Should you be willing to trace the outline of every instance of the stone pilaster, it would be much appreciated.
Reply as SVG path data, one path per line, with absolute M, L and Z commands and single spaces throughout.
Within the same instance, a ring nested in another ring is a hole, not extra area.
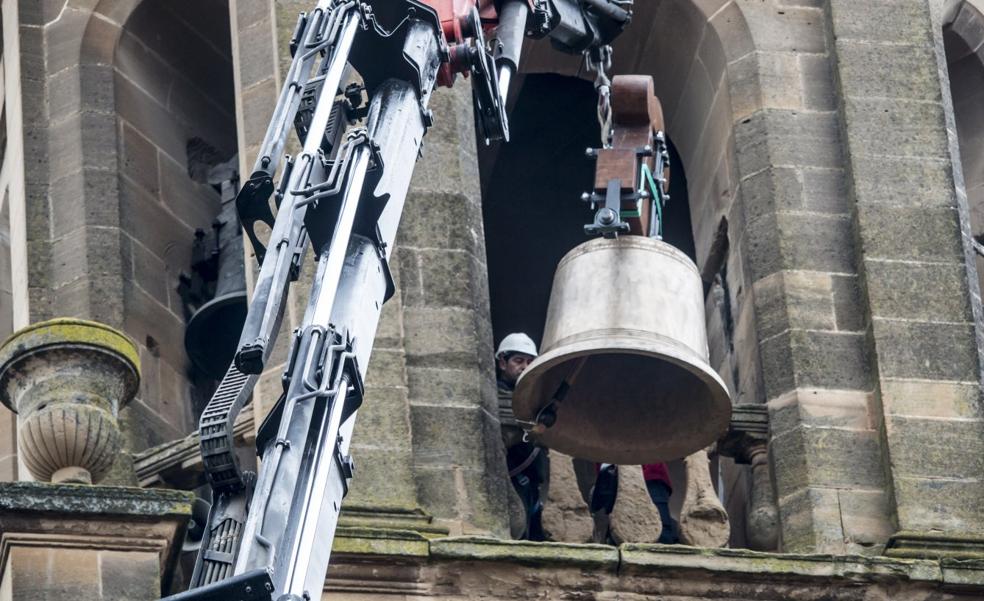
M 462 529 L 489 532 L 505 536 L 508 532 L 507 478 L 497 415 L 487 273 L 471 92 L 468 81 L 460 81 L 452 90 L 438 90 L 430 101 L 436 122 L 426 136 L 407 202 L 395 255 L 399 264 L 415 475 L 419 501 L 430 514 L 460 524 Z
M 409 194 L 391 267 L 400 291 L 385 305 L 367 377 L 367 398 L 359 413 L 351 445 L 357 473 L 346 505 L 353 524 L 395 524 L 430 531 L 443 526 L 451 530 L 508 535 L 507 480 L 496 411 L 487 274 L 470 82 L 462 79 L 453 90 L 437 90 L 431 101 L 435 124 L 427 134 Z M 231 5 L 234 68 L 237 72 L 237 120 L 243 170 L 251 164 L 266 126 L 282 73 L 288 64 L 287 43 L 299 13 L 312 7 L 301 0 L 232 0 Z M 277 353 L 257 388 L 258 409 L 270 408 L 280 390 Z M 285 330 L 296 325 L 307 301 L 303 275 L 292 292 L 292 302 L 285 320 Z M 421 509 L 443 523 L 435 527 L 418 513 Z
M 166 592 L 191 510 L 192 494 L 187 492 L 110 487 L 93 487 L 28 483 L 0 483 L 0 597 L 7 601 L 46 599 L 50 601 L 109 600 L 148 601 L 159 599 Z
M 946 76 L 941 26 L 929 0 L 873 0 L 861 3 L 844 0 L 830 0 L 829 16 L 840 92 L 839 111 L 843 124 L 845 157 L 850 169 L 849 195 L 855 206 L 854 219 L 860 251 L 861 285 L 871 321 L 867 333 L 873 354 L 871 370 L 876 375 L 875 416 L 890 470 L 887 474 L 898 532 L 889 543 L 888 554 L 902 547 L 907 555 L 937 554 L 941 539 L 979 539 L 984 535 L 984 423 L 979 402 L 980 361 L 977 327 L 981 315 L 979 291 L 969 248 L 969 222 Z
M 358 414 L 352 441 L 351 452 L 356 462 L 357 470 L 350 495 L 346 500 L 345 511 L 358 508 L 363 511 L 368 509 L 413 511 L 419 508 L 414 477 L 405 345 L 403 330 L 403 307 L 400 296 L 396 294 L 384 307 L 375 341 L 371 360 L 367 372 L 366 398 Z M 393 269 L 394 279 L 399 279 L 398 269 Z
M 858 247 L 854 240 L 852 208 L 843 188 L 847 176 L 832 68 L 834 57 L 825 22 L 825 2 L 735 1 L 750 33 L 755 51 L 728 66 L 744 82 L 732 87 L 736 113 L 734 129 L 742 206 L 735 228 L 754 307 L 754 336 L 743 336 L 744 345 L 757 340 L 761 357 L 763 395 L 771 416 L 770 446 L 784 552 L 872 553 L 871 543 L 890 530 L 881 441 L 869 414 L 873 378 L 863 309 L 858 292 Z M 736 345 L 738 357 L 748 350 Z

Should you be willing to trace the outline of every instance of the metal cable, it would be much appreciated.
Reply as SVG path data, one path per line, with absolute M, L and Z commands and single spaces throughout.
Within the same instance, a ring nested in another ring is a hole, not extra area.
M 612 126 L 611 81 L 607 74 L 612 65 L 612 47 L 607 45 L 598 48 L 586 50 L 584 54 L 586 68 L 596 73 L 594 84 L 598 97 L 598 119 L 601 132 L 601 143 L 604 148 L 611 148 Z

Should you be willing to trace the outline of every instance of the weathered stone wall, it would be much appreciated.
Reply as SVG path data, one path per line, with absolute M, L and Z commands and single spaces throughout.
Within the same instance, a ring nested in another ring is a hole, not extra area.
M 953 5 L 927 0 L 655 0 L 639 3 L 632 27 L 616 43 L 616 72 L 652 73 L 687 174 L 698 264 L 708 287 L 707 310 L 712 361 L 739 402 L 767 404 L 771 414 L 771 457 L 785 552 L 881 553 L 887 544 L 918 554 L 920 532 L 940 538 L 984 535 L 980 397 L 979 288 L 969 244 L 976 173 L 965 184 L 956 143 L 961 121 L 955 117 L 946 70 L 948 49 L 954 74 L 963 68 L 952 41 L 944 47 L 943 24 L 960 34 L 968 51 L 981 45 Z M 32 318 L 77 313 L 131 329 L 157 369 L 145 385 L 172 399 L 166 388 L 182 385 L 171 272 L 184 259 L 169 249 L 210 216 L 199 188 L 183 184 L 180 128 L 161 130 L 150 109 L 164 109 L 179 122 L 193 112 L 206 137 L 229 99 L 204 98 L 176 77 L 185 48 L 166 50 L 135 20 L 130 37 L 123 32 L 137 1 L 100 1 L 95 20 L 81 3 L 20 2 Z M 505 481 L 494 415 L 486 269 L 468 84 L 433 97 L 437 124 L 426 139 L 394 262 L 401 292 L 386 312 L 369 378 L 370 392 L 353 445 L 362 466 L 353 497 L 359 504 L 422 508 L 458 529 L 505 533 Z M 231 0 L 239 152 L 245 168 L 252 160 L 275 101 L 286 42 L 298 11 L 310 8 L 301 1 Z M 524 69 L 580 74 L 580 64 L 540 46 L 527 53 Z M 176 435 L 164 423 L 180 409 L 147 405 L 146 422 L 165 439 Z M 257 394 L 257 408 L 269 407 L 279 390 L 279 368 L 274 361 Z M 972 80 L 960 79 L 953 87 L 958 114 L 977 99 Z M 294 296 L 285 328 L 297 323 L 307 299 L 302 285 Z M 725 491 L 748 486 L 744 468 L 728 469 Z M 159 9 L 173 16 L 201 10 L 184 2 Z M 172 27 L 204 43 L 191 23 L 181 18 Z M 173 85 L 165 93 L 151 73 L 168 73 Z M 231 137 L 213 143 L 231 150 Z M 964 155 L 975 166 L 973 145 Z
M 219 208 L 217 194 L 205 181 L 209 164 L 220 163 L 236 153 L 233 92 L 227 9 L 222 2 L 212 1 L 195 3 L 142 4 L 126 22 L 116 50 L 113 83 L 115 88 L 120 169 L 119 180 L 122 267 L 123 271 L 124 329 L 141 344 L 143 383 L 138 404 L 130 411 L 141 414 L 137 422 L 143 427 L 131 434 L 131 445 L 152 445 L 178 438 L 194 427 L 191 402 L 193 392 L 184 344 L 185 313 L 178 291 L 179 274 L 190 272 L 192 244 L 195 229 L 210 230 Z
M 178 292 L 179 274 L 190 272 L 192 244 L 195 228 L 210 232 L 218 210 L 218 195 L 205 181 L 209 164 L 220 163 L 236 153 L 233 91 L 227 10 L 223 2 L 212 1 L 192 3 L 142 4 L 126 22 L 115 53 L 114 87 L 116 100 L 120 170 L 119 181 L 122 267 L 123 271 L 124 329 L 141 344 L 143 383 L 138 407 L 144 428 L 131 436 L 132 444 L 155 444 L 178 438 L 194 427 L 188 361 L 184 346 L 185 314 Z
M 895 599 L 902 601 L 936 601 L 977 598 L 983 591 L 981 562 L 898 560 L 854 556 L 782 555 L 733 550 L 702 550 L 675 546 L 635 545 L 610 546 L 523 543 L 477 539 L 363 539 L 343 532 L 336 542 L 336 551 L 322 598 L 328 600 L 340 595 L 360 601 L 414 598 L 437 599 L 441 601 L 556 598 L 657 600 L 668 599 L 687 601 L 712 598 L 733 601 L 796 599 L 807 601 L 849 601 Z
M 191 509 L 192 493 L 113 487 L 58 486 L 34 483 L 3 483 L 0 487 L 0 600 L 11 601 L 44 598 L 53 601 L 154 601 L 169 590 L 169 581 Z
M 499 429 L 493 367 L 493 354 L 488 282 L 472 102 L 468 82 L 459 82 L 452 90 L 442 90 L 430 100 L 436 123 L 425 138 L 422 159 L 418 162 L 399 235 L 397 250 L 400 274 L 415 479 L 421 506 L 438 517 L 460 522 L 466 531 L 477 529 L 504 536 L 508 533 L 505 459 Z
M 766 399 L 771 410 L 771 453 L 781 513 L 783 550 L 789 551 L 859 552 L 873 542 L 885 540 L 889 532 L 880 440 L 869 412 L 872 366 L 866 350 L 866 322 L 858 291 L 857 256 L 850 217 L 851 207 L 843 183 L 846 176 L 835 107 L 831 49 L 821 7 L 740 2 L 755 43 L 755 63 L 748 64 L 748 77 L 759 79 L 762 96 L 735 125 L 735 138 L 741 170 L 746 223 L 743 245 L 752 282 Z
M 901 531 L 975 535 L 984 531 L 981 509 L 983 471 L 976 450 L 984 439 L 979 404 L 980 365 L 977 326 L 980 319 L 980 296 L 969 243 L 969 212 L 956 143 L 951 100 L 947 82 L 940 15 L 929 1 L 869 2 L 865 13 L 874 26 L 860 28 L 858 6 L 833 0 L 828 14 L 838 62 L 839 110 L 851 177 L 849 194 L 855 204 L 855 227 L 862 254 L 862 285 L 869 314 L 878 414 L 895 507 L 895 526 Z M 913 196 L 909 182 L 914 175 L 922 192 Z M 879 72 L 897 73 L 900 81 L 874 75 Z
M 30 308 L 32 321 L 54 316 L 88 317 L 123 329 L 140 344 L 144 375 L 140 398 L 126 412 L 130 447 L 135 450 L 183 436 L 192 426 L 190 404 L 192 392 L 183 345 L 184 314 L 176 291 L 180 272 L 189 270 L 194 228 L 209 229 L 219 206 L 213 190 L 190 179 L 186 144 L 197 136 L 215 149 L 216 158 L 226 158 L 236 151 L 227 9 L 222 1 L 143 3 L 127 0 L 103 2 L 20 1 L 21 62 L 24 121 Z
M 398 284 L 398 295 L 385 307 L 367 377 L 367 398 L 359 414 L 351 444 L 358 472 L 349 501 L 353 507 L 387 509 L 422 508 L 454 532 L 475 531 L 505 535 L 508 531 L 505 466 L 495 409 L 492 341 L 471 96 L 467 80 L 452 90 L 437 91 L 431 101 L 436 123 L 424 139 L 422 158 L 418 161 L 391 266 Z M 241 160 L 251 166 L 279 91 L 280 78 L 288 63 L 287 44 L 299 12 L 309 10 L 311 3 L 298 1 L 232 0 L 231 7 L 237 75 Z M 284 333 L 298 324 L 308 301 L 306 280 L 313 271 L 313 261 L 307 261 L 304 274 L 292 292 Z M 269 408 L 279 394 L 282 365 L 272 360 L 255 396 L 257 409 Z M 284 347 L 274 357 L 286 357 Z
M 0 195 L 0 227 L 4 231 L 0 267 L 0 332 L 6 337 L 14 328 L 24 326 L 27 320 L 26 257 L 24 206 L 24 175 L 22 115 L 20 85 L 20 68 L 19 17 L 16 0 L 4 0 L 0 9 L 0 24 L 2 55 L 0 62 L 0 81 L 3 85 L 2 112 L 0 119 Z M 0 481 L 15 480 L 17 475 L 16 417 L 8 411 L 0 409 Z

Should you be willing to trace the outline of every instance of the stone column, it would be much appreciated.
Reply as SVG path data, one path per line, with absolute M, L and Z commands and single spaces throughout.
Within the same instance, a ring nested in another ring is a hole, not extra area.
M 462 529 L 508 536 L 508 483 L 497 412 L 487 272 L 470 82 L 461 80 L 452 90 L 437 90 L 431 101 L 435 124 L 427 134 L 407 202 L 395 255 L 399 263 L 415 476 L 419 501 L 430 514 L 460 525 Z
M 417 165 L 391 266 L 400 292 L 385 307 L 367 376 L 367 398 L 359 413 L 352 442 L 356 471 L 351 497 L 345 503 L 352 523 L 364 523 L 373 512 L 385 523 L 423 523 L 418 507 L 437 518 L 450 530 L 508 535 L 507 480 L 496 409 L 487 275 L 470 82 L 462 79 L 453 90 L 437 90 L 431 101 L 435 123 L 424 139 L 422 156 Z M 234 0 L 230 2 L 234 64 L 237 74 L 237 115 L 242 170 L 248 171 L 269 120 L 281 76 L 290 61 L 287 44 L 300 11 L 310 10 L 310 3 L 302 0 Z M 271 407 L 280 391 L 278 353 L 257 388 L 255 409 Z M 293 288 L 284 331 L 297 324 L 307 302 L 305 275 Z M 304 268 L 312 272 L 312 260 Z
M 33 483 L 2 483 L 0 487 L 0 559 L 0 596 L 6 601 L 24 601 L 42 599 L 50 601 L 110 600 L 146 601 L 157 600 L 166 592 L 191 510 L 193 494 L 187 492 L 110 487 L 87 487 Z
M 855 205 L 854 220 L 861 251 L 861 280 L 871 321 L 868 334 L 874 355 L 872 370 L 877 376 L 875 406 L 887 461 L 897 532 L 889 542 L 887 553 L 912 556 L 984 550 L 984 424 L 979 391 L 980 368 L 980 295 L 969 242 L 969 214 L 957 148 L 940 21 L 930 0 L 830 0 L 828 18 L 836 56 L 836 78 L 840 85 L 839 111 L 843 123 L 845 155 L 850 167 L 849 194 Z
M 745 402 L 766 401 L 771 417 L 770 442 L 782 531 L 783 552 L 851 554 L 871 551 L 872 540 L 886 538 L 891 518 L 883 448 L 875 420 L 869 414 L 874 374 L 858 275 L 859 253 L 845 181 L 849 177 L 832 67 L 834 57 L 825 18 L 827 2 L 736 1 L 727 20 L 735 30 L 746 23 L 754 46 L 745 59 L 728 65 L 735 116 L 734 128 L 742 210 L 728 217 L 734 245 L 745 264 L 728 263 L 730 291 L 740 290 L 730 280 L 733 266 L 743 271 L 751 286 L 742 286 L 754 306 L 744 305 L 736 323 L 736 354 L 748 354 L 739 344 L 758 341 L 764 396 L 748 396 L 746 383 L 737 383 Z M 754 317 L 754 334 L 739 327 L 745 310 Z
M 765 405 L 741 404 L 734 408 L 729 432 L 718 443 L 719 454 L 734 458 L 736 464 L 751 466 L 751 478 L 745 527 L 745 537 L 751 550 L 772 551 L 779 549 L 779 514 L 771 474 L 768 449 L 769 430 L 768 411 Z

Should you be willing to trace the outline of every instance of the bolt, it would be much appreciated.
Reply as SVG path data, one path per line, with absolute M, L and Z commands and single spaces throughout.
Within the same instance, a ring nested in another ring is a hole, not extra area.
M 598 222 L 603 225 L 611 225 L 617 221 L 617 216 L 615 213 L 615 211 L 609 208 L 604 208 L 599 211 L 598 216 Z
M 553 426 L 556 422 L 557 418 L 556 411 L 552 407 L 548 407 L 543 410 L 540 414 L 538 420 L 538 425 L 541 425 L 545 428 L 549 428 Z

